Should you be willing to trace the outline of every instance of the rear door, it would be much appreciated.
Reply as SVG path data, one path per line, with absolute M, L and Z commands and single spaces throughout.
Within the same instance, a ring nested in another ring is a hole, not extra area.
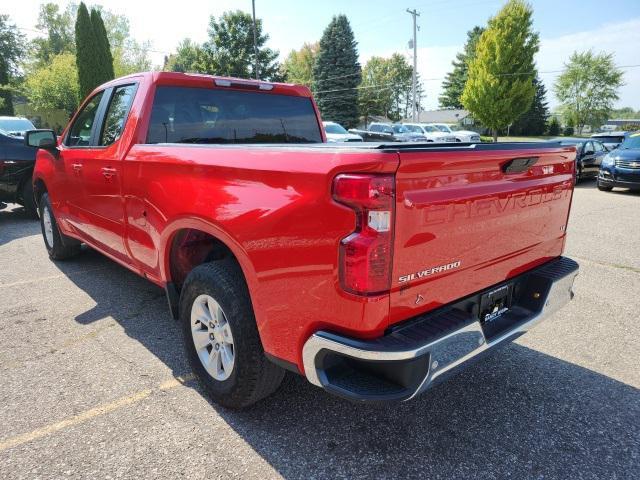
M 537 147 L 531 144 L 504 146 L 498 144 L 490 146 L 448 147 L 418 150 L 410 149 L 400 150 L 400 164 L 397 174 L 396 220 L 391 301 L 391 322 L 399 321 L 448 303 L 503 281 L 560 255 L 563 248 L 566 225 L 572 194 L 575 153 L 572 147 Z

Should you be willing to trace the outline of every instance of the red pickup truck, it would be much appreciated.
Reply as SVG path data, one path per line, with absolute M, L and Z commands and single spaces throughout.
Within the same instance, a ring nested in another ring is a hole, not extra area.
M 59 139 L 46 130 L 28 132 L 24 141 L 39 148 L 33 182 L 46 247 L 52 260 L 62 260 L 80 252 L 80 243 L 86 244 L 165 289 L 172 314 L 181 322 L 185 349 L 194 372 L 215 401 L 232 408 L 246 407 L 277 390 L 286 368 L 304 375 L 310 382 L 340 396 L 359 401 L 408 400 L 475 357 L 523 333 L 570 300 L 578 264 L 562 256 L 574 184 L 575 149 L 557 144 L 510 143 L 488 144 L 380 143 L 326 144 L 319 113 L 307 87 L 180 73 L 144 73 L 117 79 L 94 90 Z

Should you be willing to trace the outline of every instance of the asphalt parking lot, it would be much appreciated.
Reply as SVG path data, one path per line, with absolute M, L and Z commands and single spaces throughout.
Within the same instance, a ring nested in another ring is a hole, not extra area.
M 18 206 L 0 212 L 0 478 L 138 478 L 142 477 L 247 478 L 638 478 L 640 460 L 640 194 L 621 191 L 599 192 L 592 181 L 578 185 L 573 202 L 566 253 L 581 263 L 574 301 L 551 319 L 516 342 L 410 403 L 378 406 L 352 404 L 330 396 L 295 375 L 288 375 L 280 391 L 248 412 L 232 412 L 209 403 L 192 379 L 182 353 L 177 325 L 168 314 L 163 291 L 89 249 L 71 262 L 53 263 L 48 260 L 36 221 L 28 220 Z

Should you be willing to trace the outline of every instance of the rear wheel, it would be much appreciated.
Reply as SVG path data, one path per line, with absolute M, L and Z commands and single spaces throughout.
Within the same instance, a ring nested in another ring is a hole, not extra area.
M 80 252 L 80 242 L 65 235 L 60 232 L 52 210 L 50 200 L 48 194 L 44 193 L 41 198 L 39 203 L 41 228 L 45 245 L 50 258 L 54 260 L 62 260 L 73 257 Z
M 268 396 L 278 388 L 284 376 L 284 370 L 271 362 L 266 358 L 259 336 L 246 284 L 239 266 L 231 259 L 202 264 L 193 269 L 183 284 L 180 301 L 180 319 L 182 326 L 184 345 L 189 362 L 200 383 L 214 401 L 228 408 L 241 409 L 249 406 Z

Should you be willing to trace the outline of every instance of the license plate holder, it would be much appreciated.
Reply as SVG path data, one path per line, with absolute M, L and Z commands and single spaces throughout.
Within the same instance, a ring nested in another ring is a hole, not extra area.
M 513 290 L 513 283 L 509 283 L 504 285 L 497 287 L 486 293 L 482 294 L 480 299 L 479 318 L 482 324 L 487 324 L 496 320 L 509 310 L 511 306 Z

